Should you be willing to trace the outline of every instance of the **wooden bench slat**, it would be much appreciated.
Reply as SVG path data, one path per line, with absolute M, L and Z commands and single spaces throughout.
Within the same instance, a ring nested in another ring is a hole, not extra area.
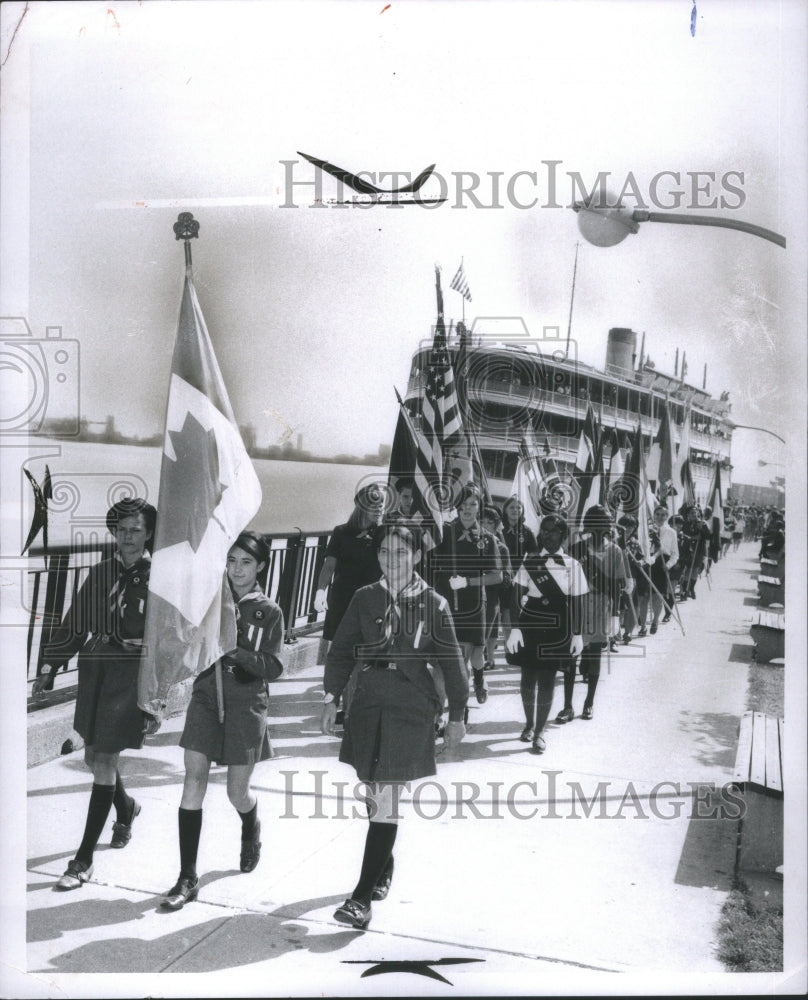
M 778 720 L 770 716 L 764 716 L 765 722 L 765 731 L 766 787 L 773 790 L 783 792 L 783 787 L 781 757 Z
M 737 783 L 746 783 L 749 779 L 749 766 L 751 758 L 753 723 L 752 712 L 746 712 L 741 719 L 733 781 Z
M 750 782 L 766 787 L 766 752 L 765 717 L 764 713 L 754 712 L 753 717 L 753 726 L 752 749 L 750 762 L 749 777 Z

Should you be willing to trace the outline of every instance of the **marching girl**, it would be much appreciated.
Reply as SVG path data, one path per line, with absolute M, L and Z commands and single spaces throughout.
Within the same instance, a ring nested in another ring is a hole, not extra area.
M 446 602 L 414 571 L 420 557 L 420 545 L 412 530 L 398 523 L 378 527 L 375 539 L 382 580 L 358 590 L 344 615 L 326 660 L 321 730 L 333 735 L 337 701 L 354 668 L 358 667 L 358 678 L 338 759 L 355 767 L 358 778 L 368 786 L 367 803 L 369 822 L 359 879 L 352 893 L 335 912 L 335 920 L 364 930 L 371 920 L 371 901 L 387 897 L 393 874 L 393 852 L 397 831 L 397 785 L 436 774 L 434 725 L 439 699 L 428 664 L 441 667 L 449 703 L 449 718 L 444 737 L 447 748 L 459 745 L 465 733 L 463 714 L 468 695 L 468 681 Z
M 541 520 L 539 536 L 539 551 L 526 553 L 513 580 L 510 617 L 515 626 L 508 635 L 505 648 L 519 661 L 521 673 L 520 691 L 525 715 L 525 725 L 520 736 L 521 742 L 532 742 L 532 751 L 541 755 L 545 749 L 543 733 L 551 709 L 557 670 L 575 676 L 575 660 L 583 651 L 581 600 L 588 591 L 588 585 L 580 564 L 561 549 L 569 531 L 566 520 L 559 514 L 549 514 Z
M 132 838 L 132 824 L 142 807 L 126 792 L 118 768 L 119 755 L 124 748 L 141 749 L 145 738 L 147 717 L 136 703 L 150 566 L 150 546 L 156 522 L 156 509 L 141 498 L 128 498 L 115 503 L 106 514 L 106 525 L 116 542 L 116 555 L 92 567 L 61 626 L 43 650 L 44 664 L 32 690 L 35 695 L 52 687 L 52 674 L 79 652 L 74 728 L 85 740 L 85 762 L 94 775 L 83 838 L 76 853 L 56 886 L 60 891 L 81 888 L 93 875 L 94 852 L 113 805 L 117 814 L 110 846 L 123 849 Z
M 241 821 L 240 870 L 245 873 L 253 871 L 259 862 L 261 850 L 261 825 L 257 813 L 257 801 L 249 786 L 256 763 L 273 756 L 267 729 L 268 683 L 277 679 L 282 671 L 283 617 L 279 606 L 264 595 L 258 580 L 269 565 L 269 547 L 261 535 L 252 531 L 242 531 L 227 556 L 227 576 L 236 604 L 237 626 L 237 646 L 217 663 L 199 675 L 195 680 L 180 744 L 184 748 L 185 780 L 178 814 L 180 871 L 176 884 L 167 892 L 161 906 L 176 911 L 198 896 L 197 854 L 201 835 L 203 806 L 211 762 L 227 765 L 227 794 Z

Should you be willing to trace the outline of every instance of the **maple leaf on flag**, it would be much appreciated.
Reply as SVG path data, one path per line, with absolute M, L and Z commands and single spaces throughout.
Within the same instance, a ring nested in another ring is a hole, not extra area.
M 221 501 L 225 487 L 219 480 L 219 459 L 215 434 L 201 425 L 194 415 L 188 412 L 181 431 L 168 431 L 176 458 L 165 455 L 165 488 L 173 502 L 161 512 L 163 548 L 184 541 L 188 542 L 195 553 L 198 549 L 208 523 Z M 207 470 L 209 475 L 188 476 L 188 469 Z

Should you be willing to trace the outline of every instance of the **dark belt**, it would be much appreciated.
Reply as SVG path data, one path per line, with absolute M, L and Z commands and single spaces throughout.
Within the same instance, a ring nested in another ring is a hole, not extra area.
M 373 668 L 376 669 L 397 669 L 397 665 L 395 661 L 377 659 L 373 660 L 367 661 L 363 669 Z

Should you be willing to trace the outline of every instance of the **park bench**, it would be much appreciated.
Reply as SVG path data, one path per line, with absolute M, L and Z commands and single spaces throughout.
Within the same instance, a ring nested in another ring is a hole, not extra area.
M 784 583 L 782 578 L 764 575 L 761 573 L 758 577 L 758 584 L 759 602 L 761 606 L 768 607 L 777 605 L 784 606 Z
M 785 654 L 785 621 L 784 611 L 770 610 L 759 610 L 754 614 L 750 628 L 750 634 L 755 645 L 755 659 L 760 663 L 766 663 L 783 658 Z
M 736 757 L 732 783 L 741 792 L 745 809 L 740 821 L 736 854 L 736 870 L 774 872 L 783 864 L 783 771 L 782 760 L 783 720 L 758 712 L 745 712 L 741 719 Z

